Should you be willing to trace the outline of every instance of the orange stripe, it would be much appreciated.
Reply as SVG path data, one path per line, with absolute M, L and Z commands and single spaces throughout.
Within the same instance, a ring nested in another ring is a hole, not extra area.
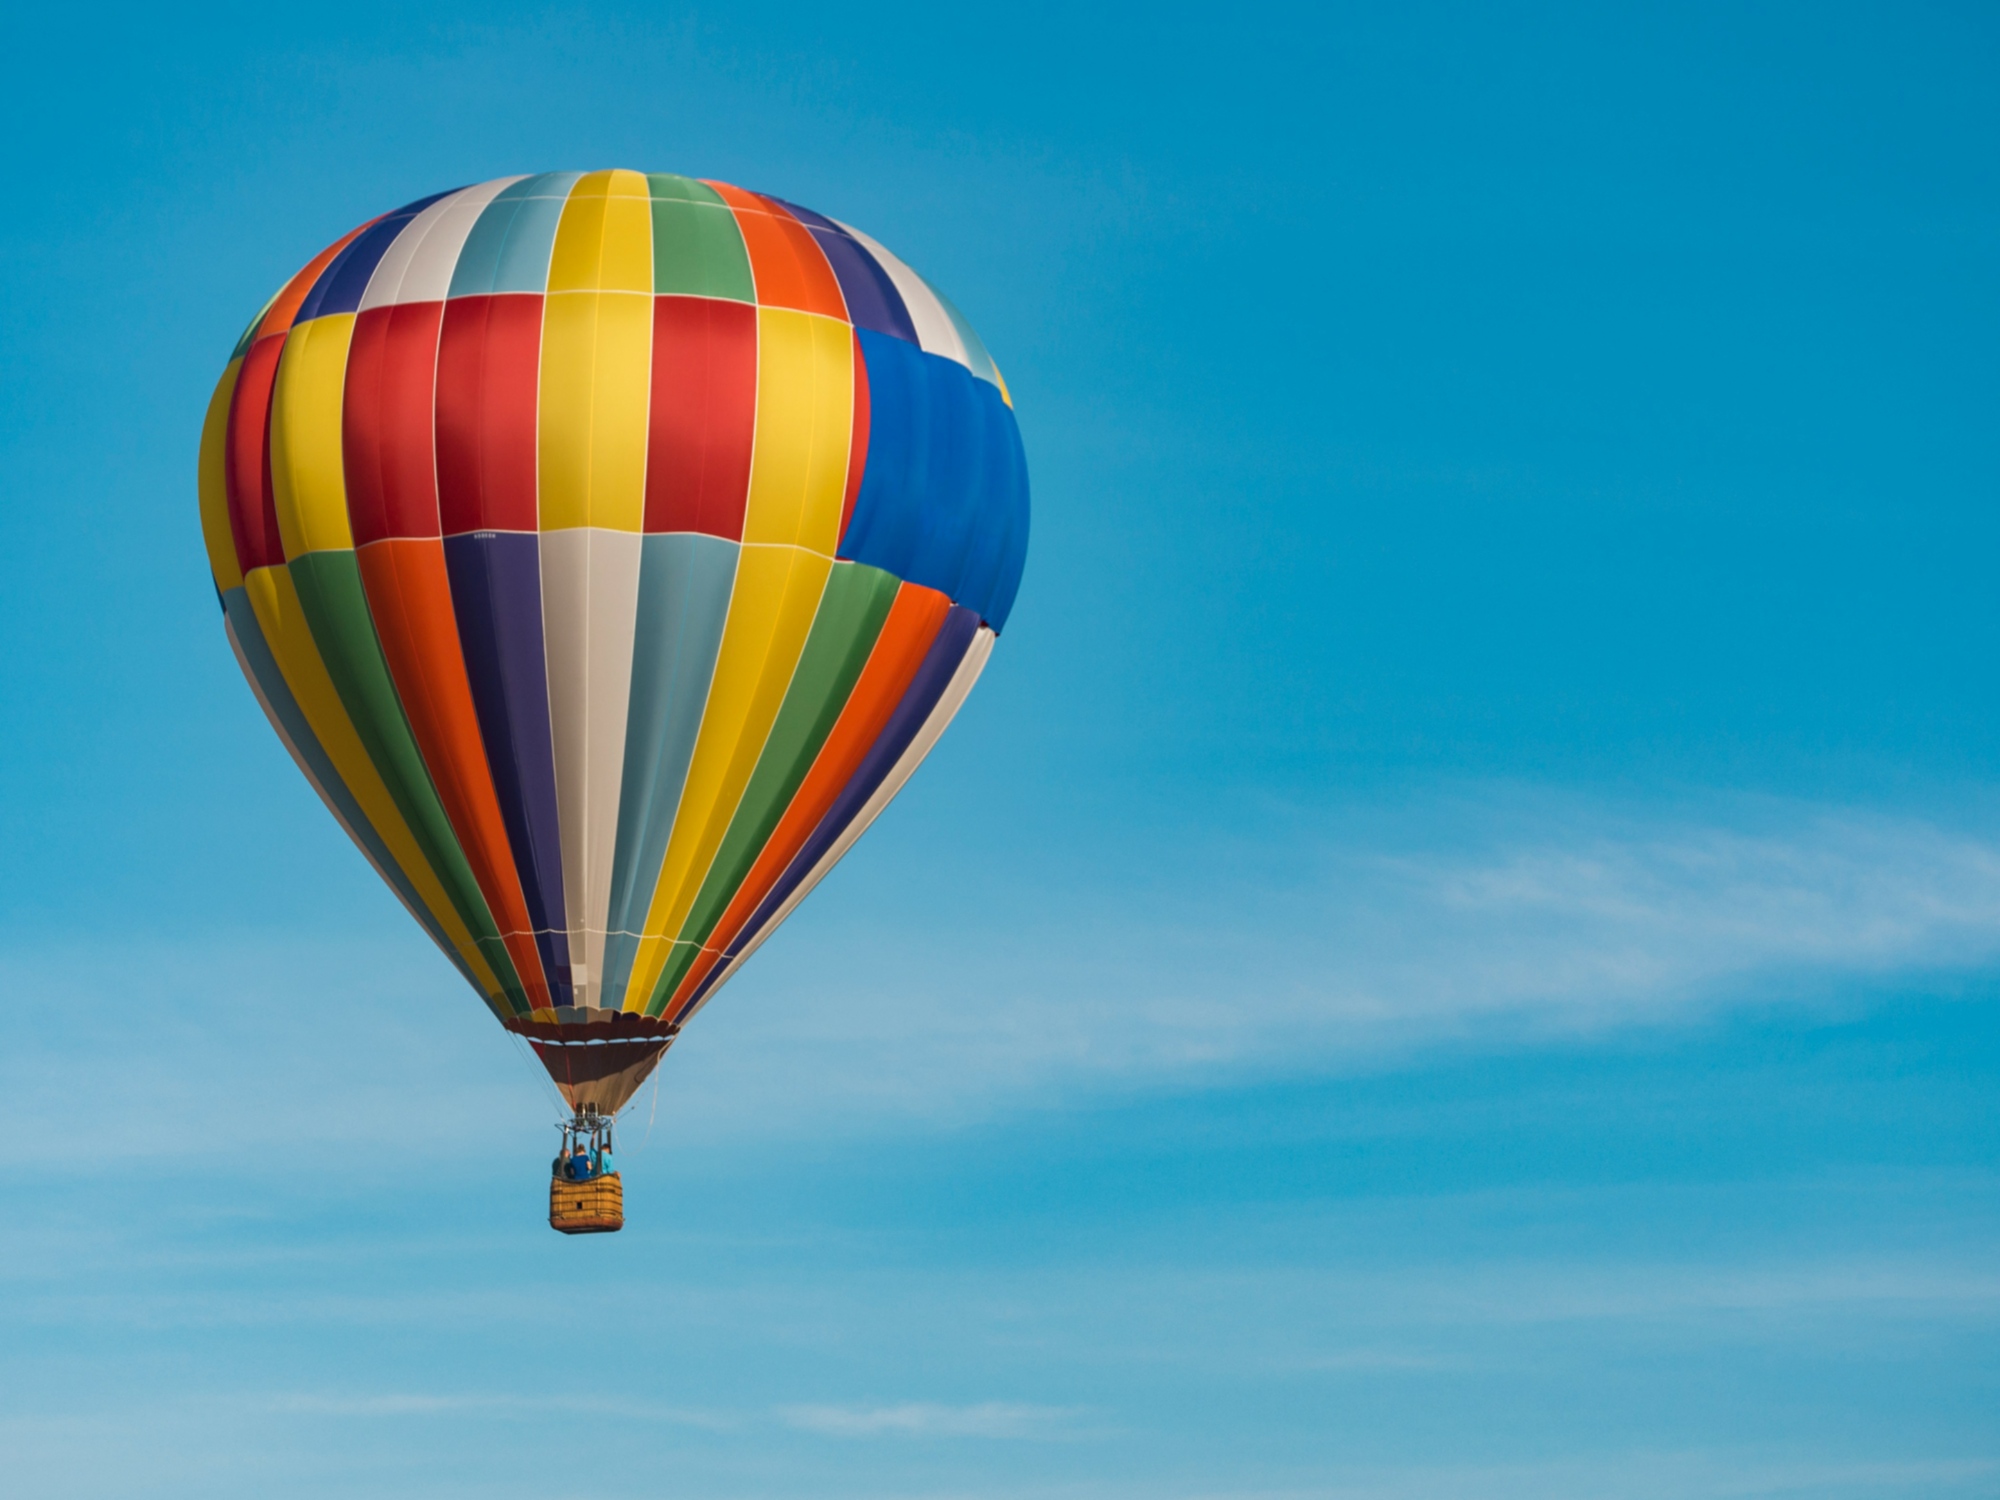
M 453 612 L 442 541 L 433 538 L 380 540 L 357 550 L 359 568 L 386 662 L 421 754 L 475 878 L 495 918 L 508 951 L 537 1009 L 549 1007 L 551 1000 L 481 738 Z
M 867 662 L 825 743 L 778 825 L 662 1014 L 673 1020 L 794 859 L 844 789 L 880 735 L 920 667 L 951 606 L 948 596 L 906 581 L 900 587 Z
M 811 232 L 779 204 L 725 183 L 708 182 L 734 212 L 751 261 L 758 304 L 790 308 L 848 321 L 846 306 L 834 272 Z
M 321 252 L 289 281 L 266 313 L 258 329 L 258 338 L 289 331 L 300 307 L 321 273 L 332 260 L 353 240 L 382 217 L 378 215 L 348 233 Z

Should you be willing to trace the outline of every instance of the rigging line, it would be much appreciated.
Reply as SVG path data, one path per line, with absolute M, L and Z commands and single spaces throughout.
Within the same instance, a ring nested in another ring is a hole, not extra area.
M 646 1133 L 642 1140 L 640 1149 L 642 1153 L 650 1139 L 656 1119 L 664 1060 L 663 1055 L 655 1065 L 653 1096 Z
M 559 1111 L 565 1114 L 569 1112 L 567 1103 L 539 1057 L 519 1034 L 510 1031 L 506 1033 L 514 1044 L 516 1050 L 528 1064 L 533 1075 L 541 1081 L 542 1086 L 549 1091 L 548 1095 Z

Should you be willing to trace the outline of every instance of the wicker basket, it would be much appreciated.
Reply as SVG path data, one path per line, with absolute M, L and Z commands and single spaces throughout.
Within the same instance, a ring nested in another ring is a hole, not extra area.
M 551 1178 L 549 1221 L 553 1229 L 568 1234 L 615 1232 L 623 1227 L 622 1184 L 618 1174 L 613 1172 L 586 1182 L 572 1182 L 560 1176 Z

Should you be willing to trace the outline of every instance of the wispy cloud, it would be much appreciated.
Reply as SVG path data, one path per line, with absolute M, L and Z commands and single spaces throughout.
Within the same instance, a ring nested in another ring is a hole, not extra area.
M 909 1437 L 938 1438 L 1043 1439 L 1072 1435 L 1078 1409 L 999 1402 L 985 1402 L 959 1406 L 920 1402 L 883 1406 L 793 1405 L 780 1408 L 778 1414 L 787 1426 L 835 1438 Z
M 679 1143 L 730 1135 L 863 1128 L 886 1117 L 954 1119 L 1104 1088 L 1195 1087 L 1252 1073 L 1354 1068 L 1436 1044 L 1509 1044 L 1705 1018 L 1728 1006 L 1852 1000 L 1912 975 L 1970 974 L 2000 959 L 2000 836 L 1973 818 L 1949 821 L 1796 801 L 1708 796 L 1666 810 L 1506 785 L 1349 812 L 1272 808 L 1226 835 L 1173 834 L 1085 872 L 1013 879 L 956 904 L 882 898 L 850 899 L 832 883 L 690 1029 L 666 1067 L 661 1123 Z M 195 1154 L 251 1114 L 290 1139 L 361 1151 L 392 1150 L 413 1097 L 442 1132 L 531 1111 L 547 1091 L 441 964 L 385 913 L 382 928 L 354 940 L 231 935 L 125 945 L 17 941 L 0 950 L 0 972 L 17 995 L 61 995 L 65 1026 L 28 1034 L 0 1060 L 0 1095 L 25 1117 L 61 1110 L 81 1079 L 153 1122 L 126 1150 Z M 309 1062 L 313 1089 L 294 1086 Z
M 1874 1315 L 1906 1321 L 1925 1319 L 1984 1325 L 2000 1318 L 2000 1276 L 1982 1266 L 1925 1262 L 1840 1262 L 1769 1267 L 1600 1266 L 1540 1267 L 1524 1273 L 1489 1266 L 1468 1274 L 1449 1292 L 1438 1290 L 1435 1317 L 1445 1323 L 1690 1322 L 1711 1317 L 1799 1318 L 1825 1314 Z
M 1282 1487 L 1190 1487 L 1163 1489 L 1157 1485 L 1092 1484 L 1033 1491 L 1038 1500 L 1259 1500 L 1751 1500 L 1808 1497 L 1812 1500 L 1881 1500 L 1885 1497 L 1987 1495 L 2000 1460 L 1988 1456 L 1950 1457 L 1898 1462 L 1846 1462 L 1800 1457 L 1780 1451 L 1747 1449 L 1617 1451 L 1557 1462 L 1343 1466 L 1316 1483 Z M 1027 1500 L 1028 1491 L 987 1489 L 966 1493 L 961 1500 Z
M 227 1403 L 277 1415 L 362 1419 L 488 1415 L 511 1418 L 526 1415 L 572 1414 L 594 1419 L 693 1427 L 725 1432 L 744 1425 L 739 1417 L 715 1410 L 675 1407 L 614 1396 L 569 1397 L 541 1393 L 533 1397 L 495 1393 L 432 1394 L 399 1392 L 385 1393 L 295 1392 L 247 1398 L 221 1398 Z
M 1069 1091 L 1352 1067 L 1435 1044 L 1506 1044 L 1703 1019 L 1729 1006 L 1847 1002 L 1915 974 L 1971 973 L 2000 959 L 2000 836 L 1922 819 L 1804 803 L 1714 798 L 1663 814 L 1511 787 L 1364 817 L 1274 813 L 1248 834 L 1133 860 L 1171 875 L 1083 894 L 1055 886 L 1042 903 L 1000 903 L 984 923 L 962 911 L 943 930 L 847 937 L 832 921 L 801 934 L 689 1031 L 683 1083 L 703 1091 L 697 1121 L 755 1094 L 771 1122 L 836 1093 L 849 1108 L 954 1114 Z M 825 946 L 853 943 L 829 964 Z
M 272 1397 L 257 1405 L 271 1412 L 315 1416 L 375 1418 L 380 1417 L 421 1416 L 484 1410 L 495 1410 L 520 1403 L 510 1403 L 505 1398 L 408 1394 L 344 1395 L 309 1393 L 292 1393 Z

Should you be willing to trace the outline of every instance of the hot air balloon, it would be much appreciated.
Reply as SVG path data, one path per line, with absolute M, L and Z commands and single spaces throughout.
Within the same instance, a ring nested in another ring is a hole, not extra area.
M 856 842 L 935 744 L 978 678 L 1017 593 L 1028 536 L 1027 472 L 1007 386 L 977 335 L 945 296 L 862 231 L 769 195 L 680 176 L 616 170 L 503 178 L 423 199 L 362 225 L 315 256 L 253 319 L 233 349 L 206 413 L 199 463 L 200 518 L 229 643 L 268 720 L 331 814 L 502 1025 L 529 1043 L 566 1100 L 565 1145 L 594 1148 L 685 1025 Z M 560 1158 L 551 1185 L 551 1223 L 572 1230 L 622 1224 L 616 1174 L 571 1175 Z

